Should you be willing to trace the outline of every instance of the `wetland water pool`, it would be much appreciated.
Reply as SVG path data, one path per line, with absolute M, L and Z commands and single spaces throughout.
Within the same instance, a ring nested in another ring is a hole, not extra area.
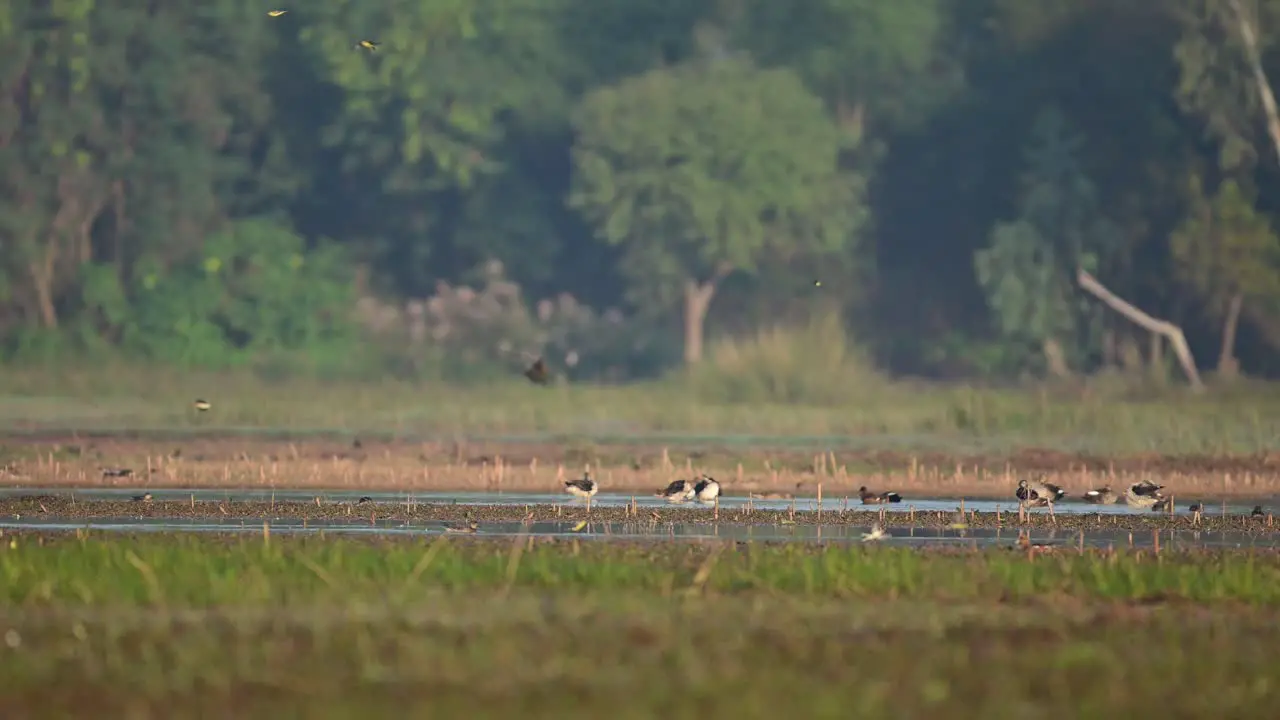
M 477 522 L 474 531 L 458 531 L 466 524 L 437 521 L 414 522 L 387 519 L 372 521 L 273 519 L 106 517 L 77 520 L 25 517 L 17 520 L 0 518 L 0 530 L 134 532 L 144 531 L 272 534 L 323 533 L 398 536 L 423 536 L 454 535 L 482 538 L 515 537 L 576 538 L 598 540 L 711 540 L 789 542 L 862 542 L 869 526 L 846 524 L 808 524 L 804 525 L 727 523 L 538 521 L 529 523 L 505 521 Z M 1153 547 L 1157 541 L 1165 549 L 1218 548 L 1280 549 L 1280 537 L 1242 532 L 1179 530 L 1146 533 L 1114 530 L 1071 531 L 1035 529 L 1029 531 L 1030 540 L 1039 545 L 1106 547 Z M 1014 544 L 1020 534 L 1018 528 L 956 530 L 936 528 L 895 528 L 887 528 L 880 544 L 918 546 L 955 545 L 985 547 Z
M 26 497 L 43 496 L 89 502 L 95 501 L 122 502 L 148 492 L 156 502 L 309 503 L 318 498 L 325 503 L 354 503 L 364 499 L 378 505 L 444 504 L 448 505 L 516 507 L 567 504 L 572 498 L 562 493 L 442 492 L 282 489 L 261 488 L 247 489 L 98 488 L 21 487 L 0 487 L 0 501 Z M 742 496 L 721 496 L 720 510 L 740 510 L 748 506 L 758 510 L 786 511 L 793 508 L 798 512 L 853 510 L 895 513 L 916 512 L 954 512 L 962 502 L 959 498 L 907 497 L 902 502 L 882 505 L 863 505 L 855 498 L 825 497 L 820 505 L 815 497 L 798 497 L 794 499 L 755 499 Z M 592 501 L 593 507 L 610 508 L 628 507 L 633 501 L 640 508 L 656 509 L 707 508 L 698 503 L 673 504 L 653 495 L 599 493 Z M 1070 515 L 1103 515 L 1154 514 L 1149 511 L 1132 509 L 1122 502 L 1112 505 L 1095 505 L 1076 500 L 1065 500 L 1055 504 L 1055 513 Z M 1017 512 L 1017 500 L 1011 497 L 1005 500 L 963 499 L 964 510 L 982 513 Z M 1258 502 L 1237 501 L 1225 503 L 1205 501 L 1205 514 L 1248 514 Z M 1179 500 L 1174 512 L 1178 515 L 1191 515 L 1187 506 L 1196 499 Z M 1276 498 L 1261 502 L 1267 509 L 1276 507 Z
M 591 505 L 612 511 L 607 518 L 584 520 L 580 518 L 515 520 L 475 518 L 474 531 L 467 526 L 471 508 L 500 507 L 510 510 L 560 505 L 581 509 L 583 505 L 562 494 L 333 491 L 250 489 L 236 490 L 124 488 L 70 489 L 66 488 L 0 488 L 0 502 L 39 498 L 110 504 L 104 511 L 69 517 L 51 513 L 0 514 L 0 530 L 48 531 L 264 533 L 333 533 L 398 536 L 533 537 L 641 540 L 712 540 L 790 542 L 861 542 L 874 519 L 824 523 L 811 517 L 797 524 L 777 517 L 778 512 L 812 513 L 820 508 L 815 497 L 764 500 L 733 496 L 721 498 L 720 512 L 739 516 L 748 505 L 758 511 L 775 511 L 774 520 L 757 522 L 713 521 L 703 505 L 674 505 L 654 496 L 633 498 L 639 512 L 622 522 L 616 519 L 633 500 L 631 495 L 599 494 Z M 1033 543 L 1099 547 L 1150 547 L 1159 542 L 1162 548 L 1280 548 L 1280 533 L 1224 529 L 1165 528 L 1145 531 L 1119 528 L 1059 528 L 1039 526 L 1027 529 Z M 916 512 L 922 516 L 956 512 L 959 499 L 913 498 L 896 504 L 868 507 L 851 500 L 847 511 L 884 511 L 895 519 L 880 542 L 888 545 L 933 546 L 947 545 L 984 546 L 1012 545 L 1019 535 L 1018 526 L 963 528 L 901 526 L 902 513 Z M 1084 520 L 1083 516 L 1166 515 L 1131 509 L 1122 504 L 1101 506 L 1067 501 L 1056 504 L 1055 513 Z M 290 517 L 290 506 L 306 508 L 312 504 L 360 506 L 360 515 L 342 517 Z M 429 506 L 458 509 L 456 520 L 377 517 L 377 513 Z M 167 515 L 162 502 L 224 507 L 225 514 Z M 1016 501 L 965 500 L 966 511 L 1016 513 Z M 237 514 L 237 503 L 257 505 L 280 503 L 279 512 L 262 515 Z M 130 515 L 126 502 L 147 491 L 154 501 L 145 514 Z M 1247 515 L 1254 505 L 1207 505 L 1207 514 Z M 834 514 L 847 507 L 843 498 L 823 500 L 821 510 Z M 1184 504 L 1174 514 L 1189 515 Z M 362 514 L 371 507 L 373 518 Z

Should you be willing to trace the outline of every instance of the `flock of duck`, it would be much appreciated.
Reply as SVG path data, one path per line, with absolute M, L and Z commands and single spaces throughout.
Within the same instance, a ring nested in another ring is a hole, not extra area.
M 1106 505 L 1115 504 L 1122 499 L 1130 507 L 1155 511 L 1167 511 L 1171 509 L 1172 498 L 1162 493 L 1164 486 L 1145 479 L 1127 486 L 1122 493 L 1117 493 L 1108 485 L 1086 491 L 1081 497 L 1085 503 Z M 694 500 L 703 503 L 715 503 L 721 495 L 720 483 L 703 472 L 692 480 L 677 479 L 654 494 L 675 505 Z M 1022 507 L 1050 507 L 1067 496 L 1066 491 L 1058 485 L 1039 479 L 1031 480 L 1021 479 L 1014 494 Z M 599 485 L 587 470 L 582 478 L 564 481 L 565 492 L 588 501 L 599 491 Z M 873 492 L 863 485 L 859 490 L 859 500 L 866 505 L 892 503 L 900 503 L 903 497 L 895 491 Z M 1200 512 L 1203 508 L 1199 502 L 1188 507 L 1190 512 Z M 1254 516 L 1262 513 L 1261 506 L 1254 508 Z
M 1164 487 L 1149 480 L 1142 480 L 1127 487 L 1123 493 L 1117 493 L 1108 485 L 1086 491 L 1082 497 L 1084 502 L 1092 504 L 1116 504 L 1121 498 L 1131 507 L 1156 511 L 1169 510 L 1171 499 L 1162 493 Z M 1019 481 L 1015 494 L 1021 505 L 1029 507 L 1040 507 L 1049 506 L 1067 496 L 1065 490 L 1058 485 L 1041 480 L 1023 480 Z

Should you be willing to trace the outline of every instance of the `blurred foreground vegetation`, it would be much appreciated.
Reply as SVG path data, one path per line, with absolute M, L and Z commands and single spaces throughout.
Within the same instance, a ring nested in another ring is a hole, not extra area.
M 773 717 L 781 707 L 808 717 L 908 717 L 954 712 L 1001 718 L 1142 714 L 1158 704 L 1173 703 L 1189 717 L 1266 718 L 1277 700 L 1274 621 L 1280 566 L 1272 553 L 1233 552 L 1040 556 L 1001 550 L 951 553 L 861 547 L 659 544 L 396 541 L 162 537 L 45 537 L 5 534 L 0 552 L 4 607 L 0 612 L 0 680 L 8 709 L 23 717 L 106 711 L 137 717 L 188 717 L 230 712 L 249 718 L 303 712 L 309 717 L 347 717 L 358 712 L 516 713 L 536 717 L 590 717 L 605 712 L 624 717 Z

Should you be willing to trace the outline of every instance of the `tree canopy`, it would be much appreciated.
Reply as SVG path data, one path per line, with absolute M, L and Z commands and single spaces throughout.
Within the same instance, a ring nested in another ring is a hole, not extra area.
M 754 0 L 338 0 L 295 7 L 275 18 L 249 0 L 132 3 L 116 0 L 21 1 L 0 7 L 0 350 L 6 363 L 123 356 L 146 362 L 224 367 L 305 365 L 328 372 L 425 373 L 489 362 L 508 371 L 529 354 L 556 351 L 577 378 L 615 379 L 658 374 L 701 357 L 703 338 L 786 324 L 807 327 L 816 312 L 837 312 L 854 343 L 892 371 L 933 376 L 1085 373 L 1109 367 L 1117 337 L 1138 333 L 1080 294 L 1075 272 L 1083 267 L 1120 298 L 1184 328 L 1195 356 L 1266 375 L 1280 370 L 1280 285 L 1276 278 L 1280 124 L 1268 117 L 1271 82 L 1280 72 L 1280 1 L 990 0 L 983 2 L 816 0 L 794 7 Z

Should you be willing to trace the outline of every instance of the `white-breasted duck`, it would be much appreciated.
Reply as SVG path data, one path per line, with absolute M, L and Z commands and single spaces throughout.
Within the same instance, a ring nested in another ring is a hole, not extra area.
M 705 474 L 700 474 L 694 486 L 694 494 L 698 501 L 706 503 L 710 503 L 715 502 L 720 495 L 721 491 L 721 487 L 718 481 Z
M 693 498 L 695 494 L 695 487 L 693 483 L 684 479 L 680 479 L 672 482 L 664 489 L 654 494 L 665 499 L 671 503 L 682 503 Z

